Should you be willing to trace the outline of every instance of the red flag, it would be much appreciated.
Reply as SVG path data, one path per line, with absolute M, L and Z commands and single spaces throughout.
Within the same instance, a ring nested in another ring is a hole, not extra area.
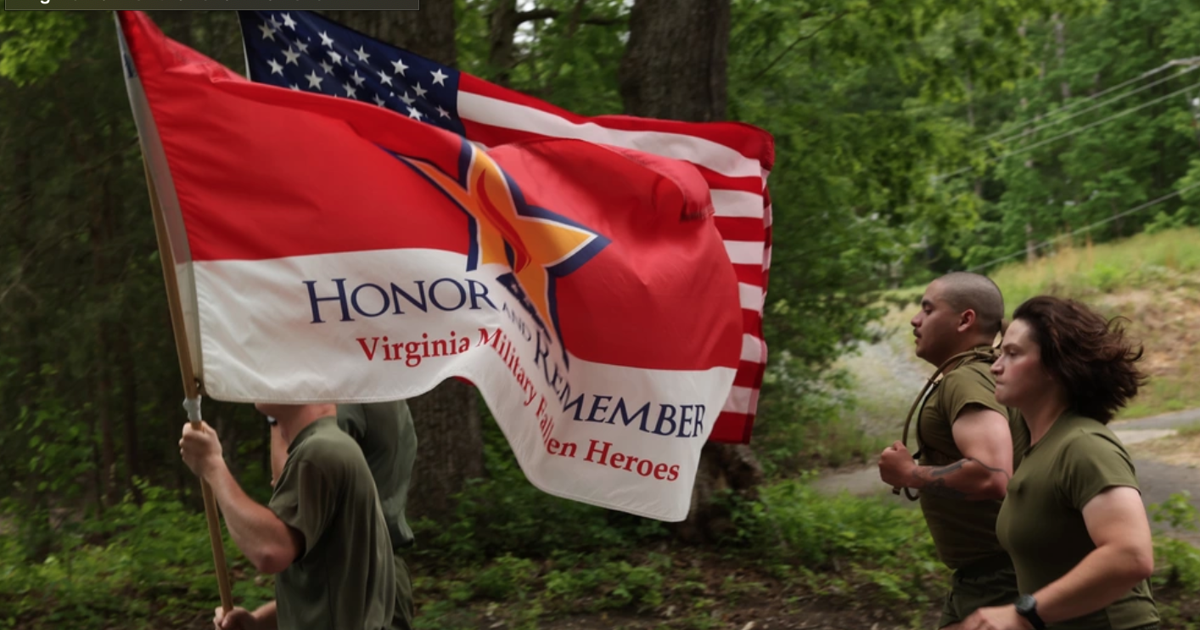
M 156 185 L 184 253 L 183 292 L 191 292 L 201 378 L 212 397 L 233 401 L 340 402 L 398 399 L 424 393 L 446 377 L 461 376 L 478 385 L 531 482 L 552 494 L 662 519 L 679 520 L 685 517 L 700 450 L 729 394 L 742 351 L 743 321 L 736 274 L 715 225 L 707 183 L 694 166 L 650 154 L 576 140 L 538 139 L 482 150 L 457 135 L 368 104 L 252 83 L 204 56 L 168 39 L 140 12 L 121 12 L 131 98 Z

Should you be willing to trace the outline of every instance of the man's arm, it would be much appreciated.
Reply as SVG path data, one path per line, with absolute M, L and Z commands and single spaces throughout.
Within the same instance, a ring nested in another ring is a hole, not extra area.
M 894 487 L 915 488 L 932 495 L 971 501 L 1003 499 L 1006 494 L 1007 485 L 1012 473 L 1013 450 L 1011 433 L 1007 418 L 993 410 L 974 405 L 964 408 L 952 426 L 953 438 L 964 458 L 947 466 L 916 466 L 905 446 L 898 442 L 884 451 L 880 461 L 881 478 Z
M 282 436 L 282 432 L 277 423 L 270 425 L 270 457 L 272 474 L 271 485 L 273 488 L 281 475 L 288 456 L 288 445 L 284 440 Z
M 221 453 L 221 447 L 214 430 L 204 422 L 199 429 L 193 429 L 189 423 L 184 425 L 183 436 L 180 442 L 181 454 L 186 464 L 199 476 L 208 482 L 225 518 L 226 525 L 234 542 L 260 572 L 272 574 L 281 572 L 304 552 L 304 537 L 281 520 L 268 508 L 259 504 L 247 496 L 230 473 Z

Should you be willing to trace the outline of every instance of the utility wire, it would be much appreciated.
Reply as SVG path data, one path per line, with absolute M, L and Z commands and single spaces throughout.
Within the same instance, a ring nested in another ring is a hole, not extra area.
M 987 162 L 998 162 L 1007 158 L 1027 152 L 1055 141 L 1081 133 L 1087 130 L 1140 110 L 1198 87 L 1200 83 L 1196 83 L 1161 97 L 1155 99 L 1076 129 L 1029 145 L 1020 149 L 1008 152 L 996 157 L 988 158 Z M 934 181 L 940 181 L 972 170 L 973 166 L 967 166 L 952 172 L 933 176 Z
M 1092 229 L 1161 203 L 1178 196 L 1189 190 L 1200 187 L 1200 181 L 1178 190 L 1100 221 L 1090 224 L 1066 234 L 1047 240 L 1033 247 L 1032 251 L 1040 250 L 1058 241 Z M 971 268 L 966 271 L 974 272 L 1014 258 L 1023 254 L 1027 254 L 1030 250 L 1027 248 Z
M 1068 103 L 1045 113 L 1046 118 L 1061 113 L 1087 101 L 1096 99 L 1104 95 L 1122 88 L 1148 77 L 1176 66 L 1185 65 L 1196 67 L 1200 62 L 1200 56 L 1181 59 L 1171 60 L 1161 66 L 1145 72 L 1122 83 L 1085 98 Z M 981 142 L 1006 133 L 1003 129 L 980 139 Z
M 1031 134 L 1044 129 L 1058 125 L 1082 115 L 1118 101 L 1186 74 L 1200 69 L 1200 65 L 1193 65 L 1177 73 L 1163 78 L 1134 90 L 1099 103 L 1070 115 L 1038 126 L 1020 131 L 999 140 L 1000 143 L 1006 143 L 1019 138 L 1027 134 Z M 981 139 L 977 142 L 983 142 L 1000 134 L 992 134 Z

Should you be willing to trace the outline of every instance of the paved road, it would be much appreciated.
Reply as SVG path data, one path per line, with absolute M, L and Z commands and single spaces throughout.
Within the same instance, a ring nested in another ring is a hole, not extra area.
M 1124 431 L 1154 429 L 1175 429 L 1191 425 L 1200 422 L 1200 409 L 1192 409 L 1169 413 L 1151 417 L 1140 419 L 1115 422 L 1110 425 L 1114 430 L 1119 432 Z
M 1170 465 L 1152 459 L 1134 458 L 1144 503 L 1148 505 L 1165 501 L 1172 494 L 1184 489 L 1192 492 L 1192 505 L 1200 507 L 1200 470 L 1194 467 Z M 1126 445 L 1174 435 L 1177 428 L 1194 424 L 1200 421 L 1200 408 L 1142 419 L 1124 421 L 1110 425 Z M 813 485 L 820 490 L 833 494 L 845 491 L 858 496 L 878 495 L 905 505 L 916 505 L 901 497 L 896 497 L 880 482 L 875 462 L 861 469 L 839 472 L 822 477 Z M 1200 535 L 1188 535 L 1189 539 L 1195 537 L 1200 543 Z

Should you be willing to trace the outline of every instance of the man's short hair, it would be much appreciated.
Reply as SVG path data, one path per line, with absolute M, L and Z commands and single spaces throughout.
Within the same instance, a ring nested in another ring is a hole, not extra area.
M 987 335 L 1001 332 L 1005 309 L 1001 291 L 993 281 L 983 275 L 967 272 L 952 272 L 941 277 L 936 280 L 943 289 L 942 297 L 956 311 L 960 313 L 968 309 L 975 310 L 979 330 Z

